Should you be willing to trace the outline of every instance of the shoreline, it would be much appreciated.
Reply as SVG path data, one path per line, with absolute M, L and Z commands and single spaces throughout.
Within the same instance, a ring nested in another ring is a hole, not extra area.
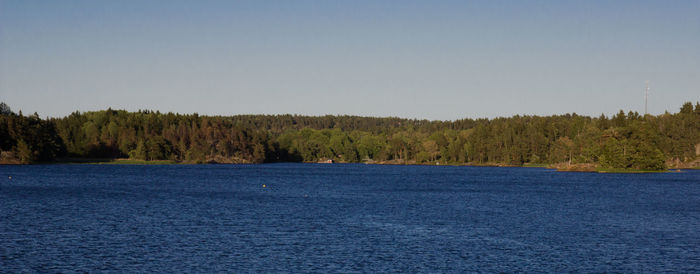
M 384 162 L 373 162 L 357 163 L 357 164 L 380 165 L 384 165 L 447 166 L 482 167 L 510 167 L 533 168 L 542 168 L 554 170 L 558 172 L 579 172 L 620 174 L 631 173 L 660 173 L 681 172 L 681 170 L 698 170 L 700 167 L 688 168 L 678 168 L 659 170 L 645 170 L 614 168 L 601 168 L 594 164 L 576 165 L 562 165 L 544 164 L 526 163 L 522 165 L 517 165 L 498 163 L 477 163 L 455 164 L 450 163 L 446 164 L 421 164 L 413 162 L 402 163 L 398 161 L 388 161 Z M 220 162 L 213 161 L 205 162 L 180 162 L 172 160 L 144 160 L 124 158 L 62 158 L 51 162 L 38 162 L 32 164 L 82 164 L 105 165 L 193 165 L 216 164 L 269 164 L 267 163 L 242 163 Z M 277 163 L 296 163 L 317 164 L 320 162 L 274 162 Z M 3 165 L 23 165 L 23 164 L 11 162 L 12 163 L 0 163 Z M 351 164 L 343 162 L 335 162 L 333 163 L 320 163 L 321 164 Z

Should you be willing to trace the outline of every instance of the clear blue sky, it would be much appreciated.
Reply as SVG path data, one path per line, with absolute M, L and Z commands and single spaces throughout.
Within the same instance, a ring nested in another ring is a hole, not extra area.
M 0 100 L 27 114 L 37 112 L 42 116 L 64 116 L 76 110 L 85 111 L 112 108 L 135 110 L 141 109 L 218 115 L 287 113 L 311 115 L 342 114 L 448 120 L 525 114 L 548 115 L 574 112 L 587 115 L 613 114 L 622 109 L 644 112 L 643 88 L 645 80 L 651 80 L 650 113 L 676 112 L 684 101 L 700 101 L 700 1 L 262 1 L 0 1 Z

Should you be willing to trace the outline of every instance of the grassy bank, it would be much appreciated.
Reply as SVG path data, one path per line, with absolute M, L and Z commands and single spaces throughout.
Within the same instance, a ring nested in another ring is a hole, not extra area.
M 649 170 L 626 168 L 604 168 L 599 166 L 598 164 L 589 163 L 569 164 L 561 163 L 559 164 L 549 165 L 546 167 L 556 169 L 557 171 L 566 172 L 581 172 L 604 173 L 653 173 L 670 172 L 666 169 L 660 170 Z
M 531 167 L 546 168 L 550 165 L 546 164 L 530 163 L 525 163 L 521 166 L 524 167 Z
M 596 169 L 596 172 L 601 173 L 658 173 L 671 172 L 668 170 L 646 170 L 632 169 L 612 168 L 600 168 Z

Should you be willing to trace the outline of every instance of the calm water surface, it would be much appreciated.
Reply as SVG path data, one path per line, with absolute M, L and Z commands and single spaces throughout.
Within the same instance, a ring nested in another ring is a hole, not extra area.
M 0 271 L 5 272 L 57 272 L 76 271 L 151 272 L 281 271 L 304 272 L 322 271 L 359 272 L 389 271 L 398 272 L 526 271 L 571 272 L 635 271 L 652 272 L 667 271 L 700 272 L 700 170 L 658 174 L 616 174 L 560 173 L 545 169 L 426 166 L 336 165 L 311 164 L 270 164 L 266 165 L 176 165 L 156 166 L 118 165 L 58 165 L 0 166 Z

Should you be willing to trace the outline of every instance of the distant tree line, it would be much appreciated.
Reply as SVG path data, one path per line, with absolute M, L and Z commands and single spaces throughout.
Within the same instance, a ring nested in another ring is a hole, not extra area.
M 47 162 L 63 157 L 88 158 L 128 158 L 148 160 L 170 160 L 193 163 L 217 162 L 222 163 L 311 162 L 330 159 L 340 162 L 370 162 L 404 164 L 488 164 L 511 165 L 569 163 L 573 164 L 592 163 L 608 168 L 624 168 L 654 170 L 664 169 L 669 164 L 690 162 L 698 159 L 697 151 L 700 146 L 700 104 L 685 103 L 678 113 L 654 116 L 622 111 L 609 118 L 603 115 L 595 118 L 572 114 L 548 116 L 515 116 L 508 118 L 444 121 L 348 116 L 242 115 L 228 117 L 173 114 L 148 111 L 129 112 L 122 110 L 109 110 L 82 113 L 76 112 L 63 118 L 41 119 L 37 115 L 25 116 L 13 112 L 3 102 L 0 106 L 0 148 L 3 161 L 20 163 Z
M 0 103 L 0 162 L 5 163 L 30 163 L 38 161 L 43 162 L 51 161 L 66 154 L 64 142 L 57 132 L 56 125 L 53 121 L 40 119 L 37 112 L 30 116 L 23 116 L 20 110 L 19 115 L 11 111 L 10 107 L 4 103 Z

